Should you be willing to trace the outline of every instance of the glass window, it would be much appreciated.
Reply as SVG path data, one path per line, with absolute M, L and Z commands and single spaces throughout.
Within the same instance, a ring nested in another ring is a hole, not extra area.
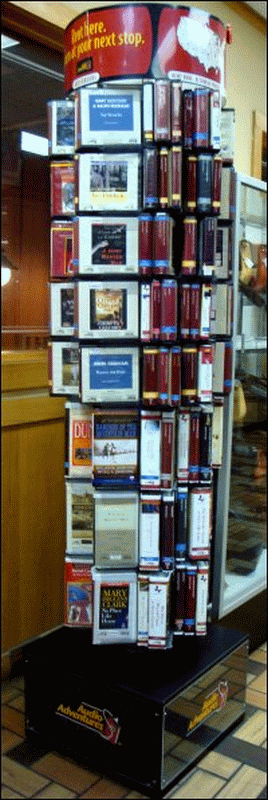
M 15 37 L 1 36 L 2 120 L 2 215 L 1 268 L 2 290 L 2 350 L 46 348 L 48 336 L 48 294 L 50 209 L 49 168 L 47 152 L 47 101 L 64 97 L 63 57 L 38 44 L 26 44 Z M 28 133 L 32 135 L 32 146 L 23 142 Z

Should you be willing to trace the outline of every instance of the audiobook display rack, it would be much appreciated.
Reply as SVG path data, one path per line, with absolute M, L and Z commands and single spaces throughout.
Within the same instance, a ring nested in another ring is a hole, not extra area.
M 66 535 L 64 627 L 26 649 L 27 734 L 50 739 L 99 765 L 149 793 L 161 795 L 244 713 L 247 637 L 207 622 L 211 592 L 217 474 L 221 466 L 224 435 L 223 398 L 231 391 L 232 355 L 232 233 L 234 169 L 221 153 L 221 114 L 222 86 L 217 82 L 223 63 L 214 64 L 209 80 L 196 51 L 178 66 L 192 24 L 224 49 L 226 32 L 218 19 L 197 10 L 136 4 L 83 13 L 66 30 L 65 63 L 66 99 L 48 103 L 51 186 L 51 257 L 50 268 L 51 336 L 49 348 L 49 383 L 51 394 L 66 396 Z M 52 669 L 52 677 L 45 695 L 42 717 L 34 696 L 32 671 L 40 677 Z M 168 69 L 165 65 L 165 36 L 176 24 L 177 38 Z M 241 685 L 232 688 L 228 676 L 233 663 L 240 669 Z M 148 755 L 147 736 L 155 744 Z

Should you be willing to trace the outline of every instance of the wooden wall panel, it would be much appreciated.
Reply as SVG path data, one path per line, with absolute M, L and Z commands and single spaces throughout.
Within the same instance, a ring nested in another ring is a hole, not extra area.
M 19 647 L 26 641 L 63 623 L 63 580 L 65 541 L 65 497 L 64 474 L 65 427 L 64 420 L 64 398 L 50 398 L 46 388 L 47 353 L 5 353 L 2 365 L 2 601 L 2 653 Z
M 4 217 L 6 227 L 5 236 L 9 243 L 5 249 L 6 254 L 13 264 L 19 267 L 18 271 L 14 271 L 11 281 L 3 288 L 1 300 L 2 316 L 2 325 L 4 329 L 9 326 L 26 329 L 36 327 L 43 329 L 48 328 L 49 316 L 48 300 L 49 296 L 48 290 L 50 247 L 50 205 L 49 168 L 48 159 L 44 157 L 23 155 L 21 169 L 21 183 L 19 187 L 4 186 L 2 202 L 8 213 Z M 3 339 L 3 347 L 18 346 L 18 339 Z
M 43 327 L 48 325 L 48 298 L 49 256 L 50 221 L 49 206 L 49 167 L 47 158 L 30 156 L 22 159 L 22 209 L 21 232 L 21 270 L 20 293 L 20 325 L 35 326 Z
M 58 420 L 4 429 L 2 436 L 2 474 L 3 478 L 2 491 L 2 634 L 2 648 L 4 653 L 31 638 L 62 623 L 63 619 L 63 574 L 65 539 L 64 476 L 63 466 L 64 456 L 64 429 L 63 422 Z

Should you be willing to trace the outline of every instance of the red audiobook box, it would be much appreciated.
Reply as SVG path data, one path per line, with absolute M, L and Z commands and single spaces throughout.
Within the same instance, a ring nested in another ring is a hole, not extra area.
M 200 445 L 200 409 L 192 409 L 190 415 L 190 440 L 189 463 L 189 483 L 194 483 L 198 482 L 199 478 Z
M 186 211 L 194 213 L 196 208 L 197 177 L 197 157 L 191 154 L 186 156 L 186 172 L 185 189 L 185 193 L 184 206 Z
M 158 361 L 159 349 L 145 348 L 143 350 L 143 375 L 142 398 L 144 404 L 151 406 L 158 403 Z
M 212 200 L 212 168 L 213 158 L 211 154 L 200 153 L 197 158 L 197 211 L 203 213 L 210 213 Z
M 176 81 L 172 81 L 171 84 L 171 140 L 173 144 L 181 142 L 182 132 L 182 88 L 181 83 Z
M 175 435 L 175 410 L 171 411 L 162 411 L 161 434 L 161 487 L 167 489 L 171 489 L 173 485 L 174 475 L 174 457 Z
M 153 265 L 153 217 L 149 214 L 144 214 L 140 215 L 139 220 L 139 274 L 144 275 L 151 274 Z
M 67 161 L 61 162 L 52 161 L 50 164 L 50 212 L 52 217 L 57 216 L 72 216 L 75 212 L 75 172 L 74 161 Z
M 168 158 L 168 152 L 167 148 L 161 147 L 159 153 L 159 204 L 161 208 L 167 208 L 169 200 L 169 181 Z
M 171 359 L 170 368 L 171 374 L 170 378 L 171 390 L 171 406 L 179 406 L 181 401 L 181 346 L 171 347 Z
M 143 138 L 144 142 L 152 142 L 154 137 L 153 107 L 153 99 L 154 87 L 152 81 L 148 81 L 143 83 Z
M 212 213 L 216 214 L 220 214 L 221 196 L 221 187 L 222 165 L 222 160 L 219 155 L 214 157 L 213 161 L 212 176 L 212 202 L 211 206 L 212 210 Z
M 153 222 L 153 274 L 163 274 L 170 273 L 172 260 L 171 256 L 172 244 L 172 235 L 173 221 L 171 217 L 164 212 L 158 212 L 155 216 Z
M 212 402 L 212 383 L 213 361 L 213 345 L 200 345 L 198 353 L 198 371 L 197 394 L 198 401 L 203 402 Z
M 161 313 L 160 336 L 162 340 L 175 341 L 177 337 L 177 298 L 178 288 L 176 280 L 168 279 L 163 279 L 161 287 L 162 290 L 161 295 Z
M 181 284 L 180 289 L 180 336 L 183 338 L 188 338 L 190 334 L 191 310 L 191 288 L 190 284 Z
M 175 575 L 175 587 L 174 592 L 175 598 L 174 631 L 174 635 L 183 635 L 184 631 L 184 625 L 186 606 L 186 566 L 185 562 L 181 564 L 176 566 Z
M 183 130 L 183 146 L 186 148 L 192 148 L 193 140 L 192 138 L 193 134 L 193 90 L 183 90 L 183 125 L 182 123 Z
M 73 261 L 74 251 L 74 231 L 72 222 L 59 221 L 55 221 L 51 223 L 50 238 L 50 278 L 64 278 L 71 277 L 76 271 Z
M 172 146 L 171 151 L 170 159 L 171 157 L 170 178 L 171 183 L 170 192 L 170 204 L 172 208 L 181 209 L 182 203 L 182 148 L 178 146 Z
M 155 208 L 158 204 L 158 182 L 157 178 L 158 174 L 158 154 L 156 148 L 145 148 L 143 156 L 143 204 L 145 208 Z
M 170 349 L 162 347 L 159 350 L 159 381 L 158 385 L 159 393 L 159 403 L 164 405 L 169 403 L 169 398 L 170 368 Z
M 196 599 L 196 588 L 197 566 L 186 561 L 186 575 L 185 598 L 185 608 L 184 631 L 185 635 L 194 635 L 195 631 L 195 621 Z
M 160 339 L 161 315 L 161 282 L 157 280 L 153 280 L 151 284 L 151 339 Z
M 174 493 L 167 493 L 162 496 L 161 510 L 160 515 L 160 567 L 165 570 L 169 570 L 174 568 L 174 549 L 175 527 L 175 517 L 174 513 L 175 507 Z
M 197 397 L 197 358 L 198 352 L 197 347 L 190 347 L 184 348 L 183 346 L 182 351 L 182 401 L 187 404 L 195 401 Z
M 183 221 L 183 245 L 181 267 L 181 273 L 185 275 L 192 274 L 196 274 L 197 258 L 197 222 L 196 218 L 192 217 L 185 217 Z
M 209 146 L 209 90 L 204 88 L 197 88 L 194 90 L 193 105 L 193 145 L 198 148 L 200 147 L 205 148 Z
M 160 79 L 155 81 L 154 88 L 154 135 L 155 141 L 170 140 L 170 85 L 169 81 Z
M 200 335 L 200 327 L 201 305 L 201 286 L 198 284 L 191 284 L 190 301 L 190 335 L 192 339 L 197 339 Z

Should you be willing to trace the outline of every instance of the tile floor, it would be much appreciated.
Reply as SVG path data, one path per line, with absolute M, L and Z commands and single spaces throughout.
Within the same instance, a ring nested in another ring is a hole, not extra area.
M 242 722 L 211 751 L 165 796 L 171 798 L 187 798 L 191 800 L 205 798 L 244 798 L 267 798 L 266 779 L 266 643 L 249 655 L 246 697 L 246 715 Z M 23 677 L 4 682 L 2 689 L 2 798 L 141 798 L 146 796 L 110 780 L 103 776 L 86 769 L 77 763 L 54 752 L 36 750 L 27 740 L 24 733 L 24 686 Z

